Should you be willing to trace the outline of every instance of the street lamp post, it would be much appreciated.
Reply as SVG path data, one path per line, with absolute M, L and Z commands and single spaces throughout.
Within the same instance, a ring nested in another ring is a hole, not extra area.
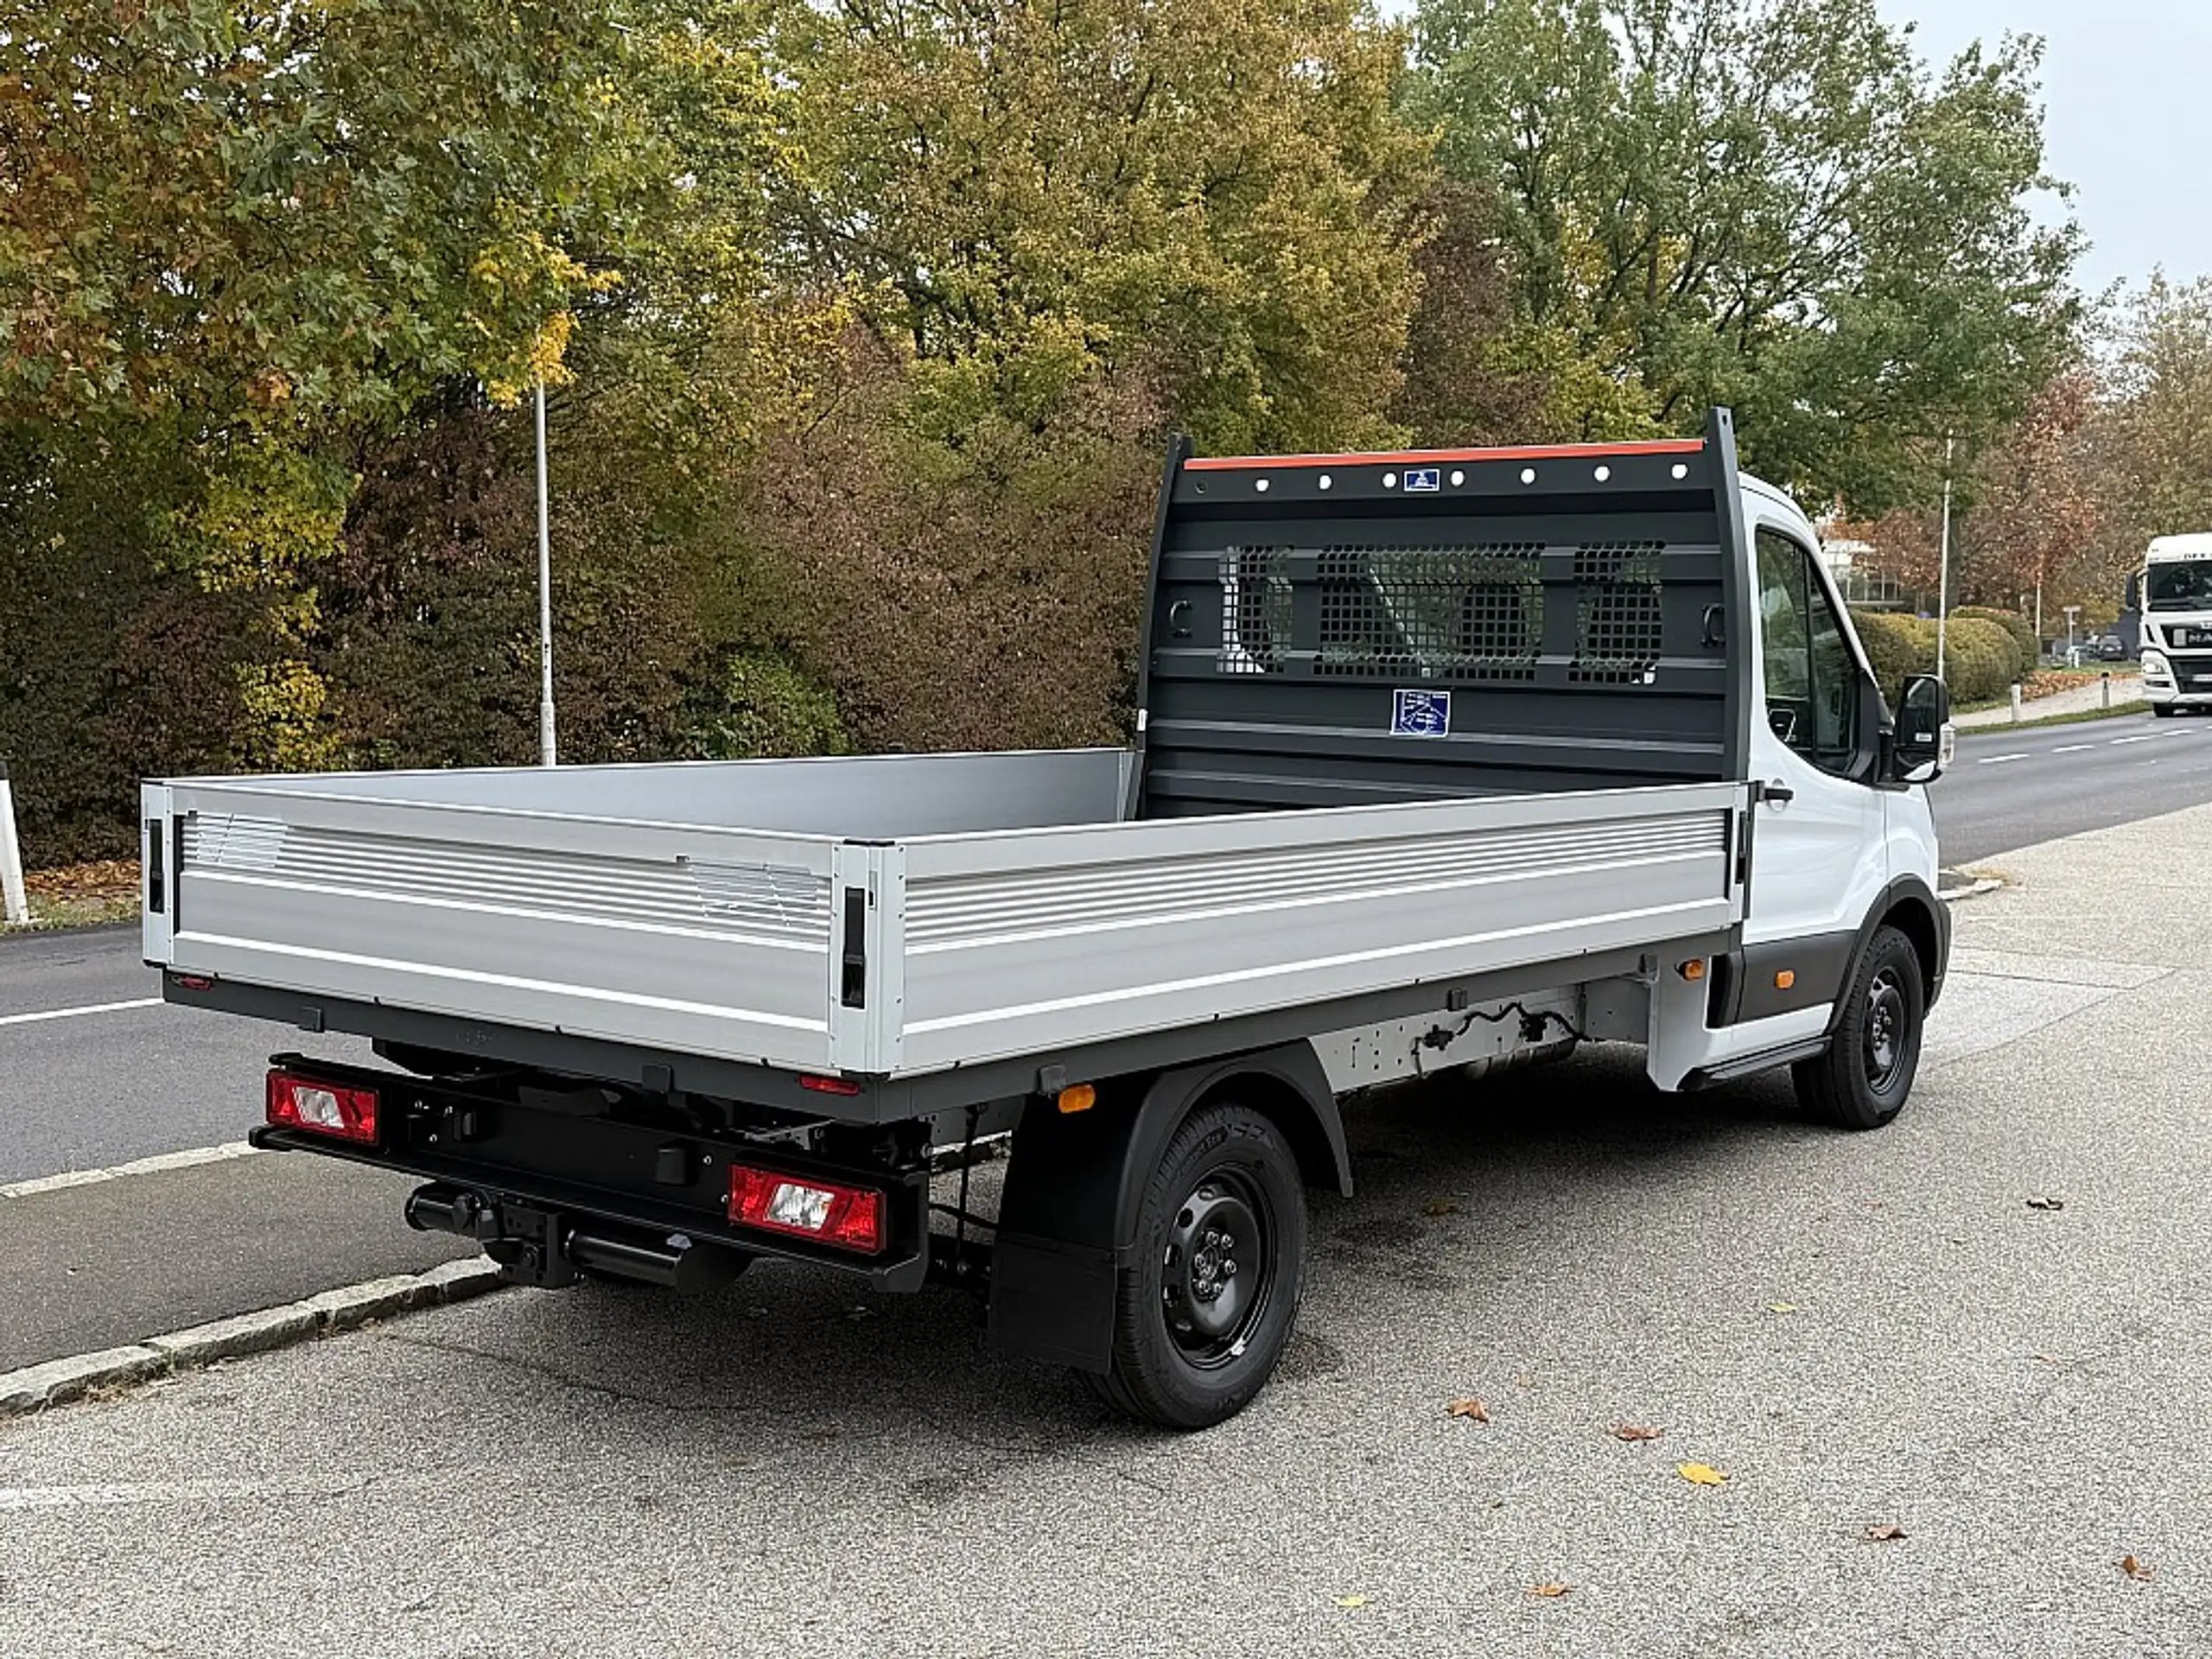
M 1948 569 L 1951 518 L 1953 436 L 1946 433 L 1942 514 L 1941 550 L 1939 556 L 1939 586 L 1937 641 L 1936 668 L 1938 680 L 1945 675 L 1948 601 Z
M 541 763 L 546 767 L 557 765 L 551 622 L 550 550 L 550 514 L 547 456 L 545 386 L 542 376 L 536 387 L 536 422 L 538 550 L 539 646 L 541 680 Z

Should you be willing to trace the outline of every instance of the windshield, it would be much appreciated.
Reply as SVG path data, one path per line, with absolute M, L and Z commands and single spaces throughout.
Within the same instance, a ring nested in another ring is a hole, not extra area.
M 2212 561 L 2149 564 L 2146 569 L 2146 608 L 2154 611 L 2196 610 L 2212 609 Z

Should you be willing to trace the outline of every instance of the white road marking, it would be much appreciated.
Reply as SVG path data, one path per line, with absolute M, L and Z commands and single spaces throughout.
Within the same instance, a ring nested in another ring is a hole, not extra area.
M 2057 747 L 2051 753 L 2058 754 L 2082 752 L 2094 748 L 2094 745 L 2085 743 L 2078 743 Z
M 260 1149 L 241 1141 L 155 1155 L 111 1167 L 70 1172 L 0 1185 L 0 1200 L 31 1197 L 44 1192 L 99 1183 L 125 1177 L 155 1173 L 257 1154 Z
M 2025 752 L 2016 752 L 1980 758 L 1978 763 L 1984 766 L 2018 760 L 2031 758 Z
M 160 996 L 27 1014 L 0 1015 L 0 1027 L 35 1023 L 61 1019 L 160 1006 L 163 1001 Z
M 2111 740 L 2111 744 L 2116 746 L 2151 741 L 2154 734 L 2146 733 Z
M 167 1507 L 200 1503 L 265 1503 L 273 1499 L 308 1497 L 326 1498 L 349 1496 L 367 1484 L 365 1476 L 271 1482 L 251 1480 L 199 1479 L 168 1482 L 90 1483 L 66 1485 L 0 1487 L 0 1512 L 137 1505 Z

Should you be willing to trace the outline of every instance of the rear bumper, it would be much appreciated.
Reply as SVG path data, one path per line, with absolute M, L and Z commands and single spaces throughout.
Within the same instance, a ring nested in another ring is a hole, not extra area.
M 728 1251 L 804 1261 L 858 1274 L 880 1290 L 912 1290 L 923 1285 L 930 1262 L 927 1155 L 908 1166 L 838 1164 L 671 1125 L 659 1126 L 536 1107 L 391 1072 L 279 1055 L 274 1062 L 287 1070 L 379 1093 L 378 1141 L 360 1144 L 296 1128 L 262 1127 L 248 1138 L 263 1149 L 306 1152 L 413 1175 L 429 1185 L 408 1203 L 410 1224 L 478 1237 L 513 1280 L 539 1285 L 566 1282 L 579 1267 L 677 1283 L 715 1276 L 712 1256 Z M 728 1209 L 731 1163 L 877 1188 L 886 1195 L 884 1248 L 867 1257 L 732 1223 Z

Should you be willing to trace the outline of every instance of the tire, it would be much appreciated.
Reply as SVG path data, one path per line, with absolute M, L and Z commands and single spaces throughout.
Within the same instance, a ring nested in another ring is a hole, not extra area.
M 1189 1430 L 1217 1424 L 1242 1409 L 1270 1378 L 1292 1332 L 1302 1286 L 1308 1226 L 1303 1184 L 1295 1158 L 1276 1127 L 1259 1112 L 1220 1103 L 1195 1109 L 1171 1138 L 1141 1197 L 1134 1262 L 1118 1275 L 1110 1371 L 1091 1380 L 1104 1399 L 1127 1414 L 1164 1427 Z
M 1926 998 L 1921 965 L 1912 943 L 1897 929 L 1885 925 L 1878 930 L 1845 995 L 1846 1003 L 1825 1052 L 1793 1066 L 1793 1078 L 1800 1102 L 1809 1110 L 1840 1127 L 1855 1130 L 1876 1129 L 1893 1121 L 1907 1102 L 1921 1053 Z
M 2154 717 L 2163 718 L 2172 717 L 2177 711 L 2176 705 L 2170 702 L 2164 703 L 2153 702 L 2151 707 Z

